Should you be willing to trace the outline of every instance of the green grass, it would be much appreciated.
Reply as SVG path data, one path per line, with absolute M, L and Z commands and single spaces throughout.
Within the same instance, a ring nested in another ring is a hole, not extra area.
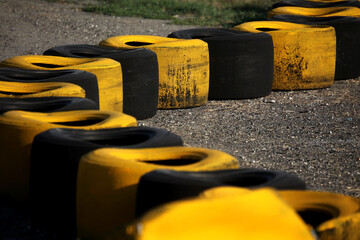
M 110 15 L 123 16 L 140 17 L 154 19 L 162 19 L 171 20 L 171 23 L 176 24 L 198 25 L 205 26 L 216 26 L 231 27 L 244 22 L 259 20 L 264 20 L 272 4 L 280 0 L 99 0 L 99 4 L 88 6 L 83 9 L 86 11 Z

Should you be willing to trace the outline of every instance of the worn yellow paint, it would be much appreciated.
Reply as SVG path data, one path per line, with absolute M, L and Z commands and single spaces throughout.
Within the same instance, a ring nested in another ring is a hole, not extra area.
M 16 82 L 0 81 L 0 97 L 5 98 L 27 98 L 50 97 L 80 97 L 85 98 L 86 94 L 84 89 L 77 85 L 69 83 L 58 82 L 28 83 L 20 82 Z
M 112 233 L 107 239 L 162 240 L 197 240 L 201 239 L 214 240 L 222 239 L 233 240 L 245 239 L 250 240 L 266 239 L 271 240 L 291 239 L 294 240 L 314 240 L 306 225 L 293 209 L 286 204 L 277 194 L 274 190 L 268 189 L 259 189 L 261 190 L 246 191 L 241 194 L 235 196 L 207 198 L 196 198 L 169 203 L 152 210 L 145 215 L 133 224 Z
M 38 134 L 46 130 L 53 128 L 67 128 L 86 129 L 90 130 L 117 127 L 137 126 L 136 119 L 128 115 L 116 112 L 88 110 L 82 111 L 70 111 L 50 113 L 41 113 L 21 111 L 10 111 L 0 115 L 0 150 L 2 153 L 0 160 L 0 196 L 12 199 L 18 202 L 23 202 L 27 199 L 29 190 L 29 178 L 30 156 L 32 142 L 34 137 Z M 73 122 L 90 121 L 94 122 L 77 126 L 76 124 L 70 124 Z
M 353 214 L 343 217 L 336 218 L 332 220 L 323 223 L 316 228 L 317 232 L 319 236 L 319 240 L 360 240 L 360 212 L 358 212 Z
M 270 18 L 277 15 L 299 15 L 313 17 L 324 17 L 343 16 L 356 17 L 360 17 L 360 9 L 356 7 L 349 7 L 345 6 L 341 7 L 316 8 L 296 7 L 292 6 L 288 6 L 284 7 L 281 7 L 275 8 L 268 12 L 268 17 Z
M 315 26 L 275 21 L 257 21 L 244 23 L 234 27 L 234 30 L 244 31 L 257 33 L 258 32 L 266 32 L 272 36 L 274 47 L 274 69 L 273 90 L 289 90 L 312 89 L 331 87 L 334 81 L 336 54 L 336 38 L 334 28 L 329 26 Z
M 79 166 L 77 188 L 77 224 L 78 234 L 80 238 L 89 239 L 101 239 L 107 232 L 115 227 L 135 219 L 135 206 L 137 186 L 140 178 L 145 173 L 158 169 L 169 169 L 183 171 L 202 171 L 222 169 L 231 169 L 238 168 L 238 163 L 235 158 L 223 152 L 209 149 L 194 148 L 186 147 L 165 147 L 165 148 L 133 149 L 98 149 L 82 157 Z
M 103 58 L 75 58 L 54 56 L 34 55 L 26 55 L 22 56 L 17 56 L 3 61 L 0 65 L 2 67 L 8 67 L 41 70 L 52 70 L 75 69 L 91 72 L 96 75 L 98 81 L 99 91 L 99 105 L 100 110 L 105 110 L 122 112 L 123 106 L 123 90 L 122 71 L 120 63 L 111 59 Z
M 161 37 L 157 36 L 135 35 L 120 36 L 112 37 L 100 42 L 100 45 L 115 48 L 123 49 L 146 48 L 152 50 L 157 54 L 159 69 L 159 99 L 158 108 L 168 109 L 193 107 L 206 104 L 208 98 L 209 82 L 209 55 L 207 43 L 197 39 L 189 40 Z

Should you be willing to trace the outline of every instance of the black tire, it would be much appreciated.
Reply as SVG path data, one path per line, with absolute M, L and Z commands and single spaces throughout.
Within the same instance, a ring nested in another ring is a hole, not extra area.
M 79 58 L 84 57 L 99 57 L 110 58 L 121 63 L 123 75 L 123 112 L 132 116 L 140 120 L 152 117 L 156 114 L 158 102 L 159 77 L 157 57 L 156 53 L 148 49 L 143 49 L 123 50 L 100 46 L 79 44 L 80 45 L 69 45 L 59 46 L 49 49 L 44 52 L 44 55 L 48 55 Z
M 97 80 L 97 76 L 89 72 L 78 70 L 33 70 L 17 68 L 0 68 L 0 81 L 17 82 L 29 83 L 52 82 L 63 82 L 75 84 L 79 86 L 85 90 L 85 97 L 93 101 L 99 106 L 99 92 Z
M 78 166 L 81 156 L 93 150 L 106 147 L 129 148 L 148 148 L 172 146 L 182 146 L 183 144 L 181 137 L 173 133 L 162 129 L 143 127 L 129 127 L 125 128 L 119 128 L 96 130 L 91 131 L 74 129 L 52 129 L 37 135 L 34 139 L 32 149 L 30 171 L 30 195 L 31 207 L 34 213 L 34 221 L 40 224 L 51 225 L 56 230 L 68 232 L 74 235 L 76 228 L 76 183 Z
M 61 97 L 45 97 L 43 98 L 23 98 L 19 99 L 11 98 L 0 98 L 0 114 L 8 111 L 15 110 L 19 110 L 35 112 L 58 112 L 62 111 L 83 110 L 98 110 L 99 108 L 98 104 L 91 100 L 86 98 Z
M 273 4 L 273 8 L 288 6 L 302 7 L 311 8 L 317 8 L 336 7 L 348 6 L 355 7 L 360 7 L 360 2 L 356 0 L 351 0 L 332 2 L 318 2 L 314 1 L 296 0 L 284 0 Z
M 359 43 L 360 35 L 360 19 L 358 18 L 341 16 L 333 17 L 309 17 L 297 15 L 279 15 L 271 18 L 268 20 L 280 21 L 312 25 L 327 25 L 331 26 L 335 28 L 336 36 L 336 57 L 335 80 L 340 80 L 356 78 L 360 76 L 360 47 Z
M 251 33 L 236 31 L 220 28 L 200 28 L 183 30 L 171 33 L 168 37 L 183 39 L 200 39 L 206 42 L 209 48 L 210 62 L 210 76 L 209 99 L 241 99 L 261 97 L 265 96 L 271 93 L 272 89 L 274 62 L 273 44 L 271 36 L 266 33 Z
M 166 170 L 159 170 L 153 171 L 142 176 L 138 185 L 136 205 L 136 216 L 140 216 L 149 210 L 159 205 L 164 203 L 198 195 L 203 191 L 210 188 L 220 186 L 234 186 L 250 188 L 272 187 L 280 190 L 291 189 L 301 190 L 306 188 L 305 183 L 299 178 L 291 174 L 285 172 L 256 169 L 237 169 L 235 170 L 226 170 L 203 172 L 190 172 Z

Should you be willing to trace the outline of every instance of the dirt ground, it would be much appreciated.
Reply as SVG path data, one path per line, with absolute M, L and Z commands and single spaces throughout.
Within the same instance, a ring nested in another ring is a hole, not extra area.
M 276 91 L 266 97 L 248 100 L 210 101 L 204 106 L 195 108 L 174 110 L 159 110 L 156 116 L 150 119 L 139 121 L 139 125 L 165 128 L 181 136 L 187 146 L 216 149 L 229 153 L 237 158 L 241 168 L 257 168 L 281 170 L 291 172 L 304 179 L 309 189 L 319 191 L 327 191 L 360 197 L 360 78 L 340 81 L 336 81 L 333 87 L 327 89 L 303 91 Z M 17 55 L 40 54 L 47 49 L 55 46 L 67 44 L 97 44 L 102 40 L 112 36 L 121 35 L 139 34 L 165 36 L 176 30 L 191 28 L 193 26 L 183 26 L 169 25 L 166 21 L 124 17 L 105 16 L 82 12 L 79 4 L 49 3 L 38 0 L 0 0 L 0 61 Z M 26 210 L 2 206 L 0 210 L 0 239 L 50 239 L 55 237 L 45 230 L 31 227 Z

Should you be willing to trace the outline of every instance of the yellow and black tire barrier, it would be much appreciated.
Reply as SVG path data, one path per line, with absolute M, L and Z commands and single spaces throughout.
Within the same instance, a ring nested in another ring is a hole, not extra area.
M 335 31 L 333 27 L 325 26 L 315 26 L 275 21 L 256 21 L 244 23 L 234 27 L 235 30 L 251 32 L 266 32 L 272 36 L 274 47 L 274 69 L 273 90 L 289 90 L 316 89 L 330 87 L 333 85 L 334 81 L 336 57 L 336 42 Z
M 281 7 L 275 8 L 269 11 L 268 14 L 268 18 L 270 18 L 277 15 L 299 15 L 313 17 L 326 17 L 343 16 L 356 17 L 360 17 L 360 8 L 354 7 L 334 7 L 320 8 L 316 8 L 296 7 L 291 6 L 287 7 Z
M 157 55 L 159 67 L 159 97 L 158 108 L 166 109 L 194 107 L 206 104 L 208 98 L 209 84 L 209 56 L 208 45 L 204 41 L 196 39 L 192 40 L 185 40 L 155 36 L 135 35 L 120 36 L 112 37 L 100 42 L 100 45 L 120 49 L 125 49 L 146 48 L 154 51 Z
M 41 70 L 52 70 L 75 69 L 91 72 L 97 76 L 99 91 L 99 106 L 100 110 L 104 110 L 122 112 L 123 106 L 123 92 L 122 71 L 120 63 L 114 60 L 105 58 L 73 58 L 54 56 L 32 55 L 26 55 L 22 56 L 18 56 L 2 61 L 0 67 L 6 67 Z
M 259 189 L 259 190 L 247 191 L 240 195 L 226 197 L 204 198 L 196 198 L 169 203 L 154 209 L 147 213 L 135 222 L 125 227 L 115 230 L 111 233 L 105 239 L 163 240 L 173 239 L 180 240 L 195 240 L 204 239 L 211 240 L 226 239 L 231 240 L 244 239 L 253 240 L 257 239 L 280 240 L 314 240 L 307 226 L 291 207 L 286 204 L 273 189 Z
M 69 83 L 55 82 L 31 83 L 18 82 L 14 82 L 0 81 L 0 98 L 30 98 L 53 97 L 78 97 L 85 98 L 86 93 L 84 89 L 77 85 Z
M 82 157 L 79 165 L 77 185 L 77 223 L 78 237 L 86 239 L 99 239 L 106 233 L 119 225 L 127 223 L 135 219 L 135 206 L 136 194 L 138 183 L 142 175 L 148 172 L 158 169 L 169 169 L 187 171 L 208 171 L 220 169 L 233 169 L 238 168 L 238 163 L 235 158 L 223 152 L 209 149 L 194 148 L 186 147 L 166 147 L 162 148 L 134 149 L 112 149 L 106 148 L 96 150 Z
M 136 119 L 130 116 L 121 113 L 104 111 L 90 110 L 85 110 L 81 111 L 71 111 L 51 113 L 40 113 L 21 111 L 10 111 L 0 115 L 0 148 L 2 155 L 0 162 L 0 195 L 10 200 L 22 203 L 27 200 L 29 191 L 30 154 L 33 138 L 39 133 L 52 128 L 67 128 L 86 129 L 91 130 L 107 128 L 133 126 L 137 125 Z

